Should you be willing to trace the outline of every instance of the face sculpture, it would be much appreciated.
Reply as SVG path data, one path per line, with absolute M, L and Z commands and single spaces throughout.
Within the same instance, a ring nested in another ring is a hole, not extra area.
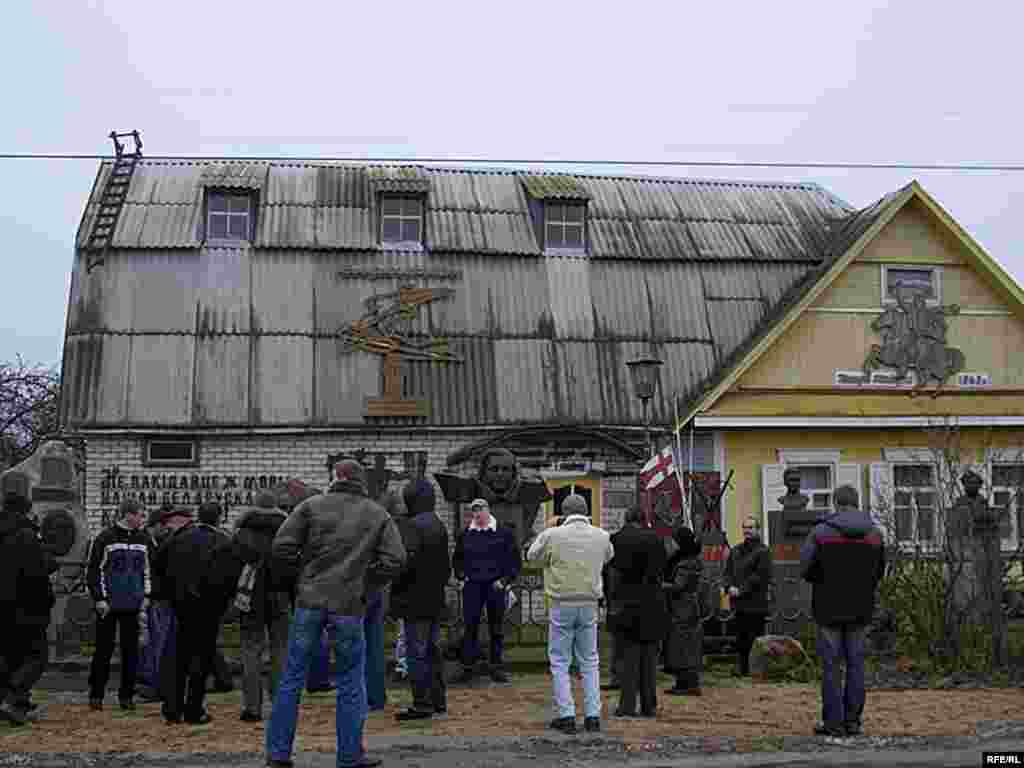
M 511 453 L 505 452 L 497 452 L 486 457 L 481 473 L 481 481 L 496 494 L 502 494 L 508 491 L 514 484 L 517 474 L 515 457 Z
M 978 497 L 983 483 L 981 477 L 973 473 L 967 473 L 961 480 L 965 493 L 968 498 L 974 499 Z

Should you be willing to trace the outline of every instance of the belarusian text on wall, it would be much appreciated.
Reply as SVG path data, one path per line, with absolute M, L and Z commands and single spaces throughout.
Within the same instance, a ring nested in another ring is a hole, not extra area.
M 203 472 L 151 472 L 123 473 L 117 465 L 104 468 L 100 485 L 100 505 L 105 513 L 109 507 L 115 509 L 124 500 L 134 500 L 146 506 L 172 505 L 195 506 L 207 501 L 218 501 L 227 510 L 234 506 L 251 505 L 257 492 L 270 489 L 287 478 L 283 476 L 262 474 L 252 475 L 219 474 Z

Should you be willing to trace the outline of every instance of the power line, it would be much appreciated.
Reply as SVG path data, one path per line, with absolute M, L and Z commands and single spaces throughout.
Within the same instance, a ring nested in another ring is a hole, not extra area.
M 682 160 L 591 160 L 569 159 L 505 159 L 442 157 L 328 157 L 240 156 L 234 157 L 187 155 L 146 155 L 143 160 L 200 162 L 207 161 L 309 163 L 322 162 L 416 164 L 435 163 L 505 165 L 566 165 L 676 167 L 871 170 L 953 171 L 958 172 L 1024 172 L 1024 164 L 956 163 L 940 164 L 900 162 L 895 163 L 877 162 L 806 162 L 760 161 Z M 91 154 L 37 153 L 0 153 L 0 160 L 114 161 L 113 155 Z

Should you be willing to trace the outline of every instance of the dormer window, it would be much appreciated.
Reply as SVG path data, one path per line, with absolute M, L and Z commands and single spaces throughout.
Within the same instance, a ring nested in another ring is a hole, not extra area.
M 583 250 L 585 242 L 585 204 L 580 202 L 550 202 L 545 202 L 545 250 L 559 249 L 578 250 Z
M 246 241 L 251 239 L 253 214 L 253 196 L 249 193 L 229 192 L 210 190 L 207 194 L 206 240 Z
M 382 244 L 393 246 L 420 246 L 422 242 L 423 224 L 423 198 L 416 196 L 405 196 L 383 195 L 381 199 L 380 239 Z

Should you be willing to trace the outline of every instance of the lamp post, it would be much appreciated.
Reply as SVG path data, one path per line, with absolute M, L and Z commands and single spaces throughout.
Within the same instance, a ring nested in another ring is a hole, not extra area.
M 640 357 L 626 363 L 630 376 L 635 395 L 642 400 L 643 408 L 643 416 L 647 442 L 651 455 L 655 452 L 651 436 L 650 421 L 648 406 L 649 401 L 654 395 L 656 387 L 658 370 L 663 364 L 662 360 L 652 357 Z

